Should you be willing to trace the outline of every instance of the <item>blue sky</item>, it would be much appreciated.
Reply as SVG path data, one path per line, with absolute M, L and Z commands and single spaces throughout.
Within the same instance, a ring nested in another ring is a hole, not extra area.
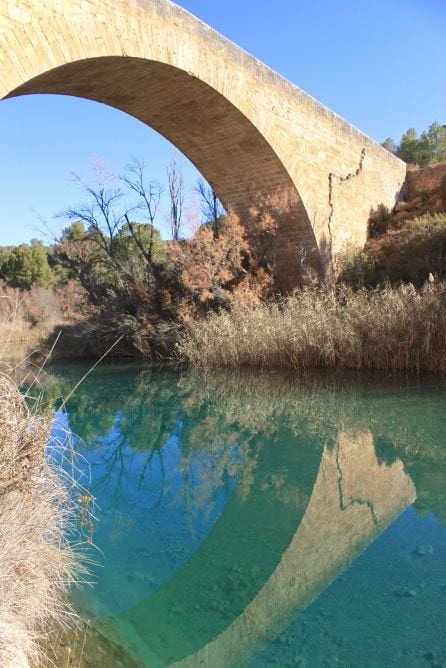
M 320 101 L 377 141 L 382 141 L 389 135 L 397 139 L 411 125 L 420 132 L 435 120 L 446 124 L 446 3 L 442 0 L 282 0 L 273 3 L 254 0 L 183 0 L 178 3 Z M 153 177 L 165 180 L 166 169 L 175 148 L 138 121 L 116 110 L 84 100 L 49 96 L 28 96 L 0 102 L 0 192 L 2 204 L 0 245 L 28 242 L 32 237 L 45 238 L 46 225 L 57 235 L 64 223 L 53 218 L 55 213 L 82 200 L 82 195 L 70 178 L 70 171 L 88 176 L 92 156 L 100 157 L 109 168 L 119 174 L 132 156 L 143 156 Z M 185 158 L 183 162 L 190 208 L 196 206 L 191 190 L 197 175 Z M 169 204 L 164 199 L 160 221 L 162 225 Z

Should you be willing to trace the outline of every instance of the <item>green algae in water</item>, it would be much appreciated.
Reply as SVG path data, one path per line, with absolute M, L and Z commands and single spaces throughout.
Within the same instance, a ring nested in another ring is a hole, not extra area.
M 435 666 L 446 665 L 444 634 L 446 615 L 446 456 L 445 387 L 428 381 L 399 384 L 322 376 L 309 378 L 250 372 L 203 377 L 131 366 L 106 366 L 88 378 L 58 417 L 60 425 L 73 431 L 88 487 L 97 500 L 98 520 L 94 540 L 101 553 L 94 571 L 95 587 L 76 593 L 76 604 L 100 634 L 122 648 L 132 662 L 141 666 Z M 52 369 L 58 386 L 66 393 L 85 370 L 76 365 Z

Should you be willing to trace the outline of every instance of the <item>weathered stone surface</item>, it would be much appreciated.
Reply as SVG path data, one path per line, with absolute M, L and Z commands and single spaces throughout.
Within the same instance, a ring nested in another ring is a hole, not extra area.
M 321 104 L 169 0 L 0 0 L 0 99 L 33 93 L 53 93 L 73 95 L 103 102 L 131 114 L 161 133 L 189 157 L 218 193 L 224 205 L 245 218 L 252 203 L 272 198 L 284 202 L 278 239 L 272 252 L 279 285 L 285 289 L 296 284 L 303 266 L 331 272 L 338 252 L 346 245 L 362 245 L 365 241 L 369 212 L 381 204 L 393 208 L 407 173 L 405 164 Z

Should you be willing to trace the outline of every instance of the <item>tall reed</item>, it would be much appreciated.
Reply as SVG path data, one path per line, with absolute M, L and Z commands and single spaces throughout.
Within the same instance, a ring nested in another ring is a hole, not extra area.
M 46 450 L 53 419 L 51 411 L 33 413 L 9 374 L 3 373 L 0 377 L 0 667 L 5 668 L 20 668 L 40 665 L 44 658 L 43 645 L 51 640 L 48 635 L 52 628 L 69 625 L 75 617 L 67 601 L 67 590 L 80 574 L 79 556 L 69 543 L 67 535 L 76 520 L 75 502 L 71 499 L 69 487 L 57 466 L 49 460 Z
M 178 349 L 180 356 L 193 366 L 208 367 L 226 367 L 253 366 L 264 368 L 290 368 L 294 369 L 327 368 L 374 369 L 397 371 L 430 371 L 446 373 L 446 283 L 432 283 L 417 291 L 411 284 L 394 288 L 388 285 L 372 291 L 361 290 L 355 291 L 345 285 L 297 291 L 285 300 L 251 307 L 238 303 L 228 312 L 213 314 L 191 326 L 179 342 Z

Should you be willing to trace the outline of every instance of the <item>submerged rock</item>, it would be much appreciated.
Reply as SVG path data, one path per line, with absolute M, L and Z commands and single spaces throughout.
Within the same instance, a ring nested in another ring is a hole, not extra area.
M 396 589 L 393 593 L 395 597 L 400 598 L 411 598 L 416 596 L 417 592 L 414 590 L 407 587 L 403 587 Z
M 417 556 L 429 556 L 433 554 L 434 553 L 434 549 L 432 545 L 422 545 L 415 549 L 414 552 Z

